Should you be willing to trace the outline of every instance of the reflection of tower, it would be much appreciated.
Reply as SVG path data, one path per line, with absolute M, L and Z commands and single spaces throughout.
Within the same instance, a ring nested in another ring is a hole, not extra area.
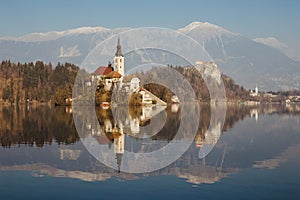
M 124 138 L 124 134 L 122 132 L 121 135 L 117 138 L 114 139 L 114 153 L 116 154 L 116 158 L 118 167 L 118 173 L 120 173 L 120 168 L 122 160 L 122 157 L 124 153 L 124 142 L 125 142 Z
M 124 57 L 121 50 L 120 39 L 118 38 L 117 50 L 115 54 L 114 61 L 114 70 L 116 71 L 123 76 L 124 76 Z
M 122 162 L 122 158 L 123 154 L 117 153 L 116 152 L 116 157 L 118 168 L 118 173 L 120 173 L 120 167 Z
M 123 154 L 124 152 L 124 134 L 121 134 L 120 136 L 114 139 L 114 151 L 115 153 L 119 153 Z
M 255 117 L 256 123 L 258 120 L 258 116 L 259 118 L 258 111 L 257 109 L 253 109 L 251 110 L 250 111 L 250 115 L 251 119 L 253 117 Z

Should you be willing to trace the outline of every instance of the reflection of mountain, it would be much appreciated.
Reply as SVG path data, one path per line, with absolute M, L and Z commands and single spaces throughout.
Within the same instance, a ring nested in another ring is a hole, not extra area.
M 153 175 L 165 175 L 167 174 L 172 175 L 176 175 L 177 177 L 186 179 L 186 181 L 195 184 L 202 184 L 204 183 L 209 184 L 217 182 L 226 177 L 232 174 L 239 172 L 240 168 L 222 167 L 222 160 L 215 160 L 210 158 L 201 160 L 192 157 L 193 152 L 188 152 L 181 157 L 178 161 L 162 170 L 153 173 Z M 209 162 L 216 162 L 213 164 Z
M 9 166 L 4 166 L 0 167 L 0 170 L 15 170 L 30 171 L 34 171 L 34 176 L 38 176 L 48 175 L 54 177 L 63 177 L 74 178 L 79 179 L 85 181 L 103 181 L 108 179 L 112 177 L 112 173 L 94 173 L 81 171 L 75 170 L 77 171 L 65 170 L 56 168 L 48 165 L 40 164 L 27 164 L 23 165 Z
M 274 158 L 258 161 L 253 164 L 253 167 L 256 168 L 263 168 L 274 169 L 280 166 L 280 164 L 287 162 L 290 160 L 296 160 L 299 156 L 300 148 L 300 144 L 296 144 L 287 148 L 286 150 L 279 155 L 278 155 Z
M 112 178 L 118 174 L 112 172 L 103 172 L 101 171 L 89 172 L 77 170 L 67 170 L 56 168 L 52 166 L 43 164 L 23 164 L 25 165 L 0 166 L 0 170 L 10 170 L 33 171 L 33 176 L 40 177 L 46 175 L 54 177 L 63 177 L 79 179 L 85 181 L 91 182 L 92 181 L 104 181 Z M 214 167 L 204 165 L 196 168 L 196 170 L 184 169 L 186 170 L 181 170 L 181 168 L 174 167 L 167 171 L 168 170 L 161 171 L 151 175 L 176 175 L 177 177 L 187 179 L 187 183 L 188 182 L 195 184 L 210 183 L 214 183 L 221 180 L 221 179 L 226 177 L 230 174 L 238 172 L 238 169 L 231 169 L 225 172 L 223 171 L 219 171 Z M 131 180 L 138 179 L 140 176 L 124 173 L 122 173 L 117 176 L 124 179 Z

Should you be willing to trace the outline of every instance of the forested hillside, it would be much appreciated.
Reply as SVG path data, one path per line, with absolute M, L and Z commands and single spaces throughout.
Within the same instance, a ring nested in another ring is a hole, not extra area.
M 180 73 L 180 74 L 184 76 L 187 81 L 188 81 L 195 92 L 195 94 L 199 101 L 204 102 L 210 102 L 210 97 L 208 89 L 200 73 L 196 68 L 188 67 L 171 67 L 176 70 Z M 221 77 L 223 81 L 226 93 L 227 101 L 244 101 L 250 99 L 249 92 L 244 88 L 235 83 L 235 81 L 222 73 Z M 170 90 L 160 85 L 153 83 L 144 85 L 144 87 L 166 102 L 171 102 L 171 98 L 173 94 Z M 151 80 L 151 77 L 155 77 L 166 78 L 172 79 L 172 77 L 166 77 L 167 75 L 162 73 L 162 70 L 154 68 L 149 71 L 145 73 L 143 72 L 134 74 L 142 80 Z M 172 80 L 176 85 L 180 86 L 180 83 L 176 83 L 176 80 Z
M 41 61 L 32 62 L 23 64 L 19 63 L 16 64 L 9 61 L 3 61 L 0 65 L 0 102 L 7 103 L 24 103 L 27 101 L 39 102 L 43 102 L 47 103 L 50 102 L 55 103 L 59 101 L 63 102 L 64 98 L 70 97 L 72 93 L 72 86 L 79 68 L 73 64 L 67 63 L 64 64 L 58 63 L 54 68 L 51 63 L 46 64 Z

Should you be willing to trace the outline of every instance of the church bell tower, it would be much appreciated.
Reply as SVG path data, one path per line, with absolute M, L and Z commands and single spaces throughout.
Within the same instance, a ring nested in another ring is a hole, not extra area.
M 124 76 L 124 57 L 121 50 L 120 38 L 118 38 L 117 50 L 115 54 L 114 61 L 114 70 L 116 71 L 123 76 Z

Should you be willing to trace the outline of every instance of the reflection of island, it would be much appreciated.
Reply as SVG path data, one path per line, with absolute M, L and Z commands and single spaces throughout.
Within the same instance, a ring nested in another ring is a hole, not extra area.
M 87 128 L 91 131 L 92 135 L 98 136 L 103 135 L 107 136 L 111 141 L 113 137 L 112 135 L 113 131 L 118 134 L 123 134 L 123 133 L 134 136 L 137 135 L 138 137 L 141 131 L 141 127 L 146 126 L 150 123 L 151 119 L 155 121 L 155 117 L 163 115 L 162 111 L 163 111 L 167 108 L 164 106 L 136 106 L 126 107 L 118 106 L 120 107 L 115 107 L 111 109 L 97 109 L 96 114 L 101 128 L 100 131 L 98 126 L 92 126 L 92 122 L 87 122 Z
M 115 154 L 119 173 L 125 146 L 125 134 L 137 138 L 150 137 L 152 131 L 155 131 L 155 129 L 159 128 L 157 120 L 163 124 L 162 119 L 164 115 L 165 106 L 139 106 L 123 107 L 119 106 L 111 109 L 98 109 L 96 113 L 97 115 L 100 126 L 92 126 L 92 121 L 87 123 L 87 128 L 89 132 L 90 130 L 92 136 L 97 140 L 100 145 L 109 145 L 110 148 L 113 142 L 114 154 Z M 151 132 L 146 130 L 151 128 Z M 152 126 L 156 127 L 153 130 Z

